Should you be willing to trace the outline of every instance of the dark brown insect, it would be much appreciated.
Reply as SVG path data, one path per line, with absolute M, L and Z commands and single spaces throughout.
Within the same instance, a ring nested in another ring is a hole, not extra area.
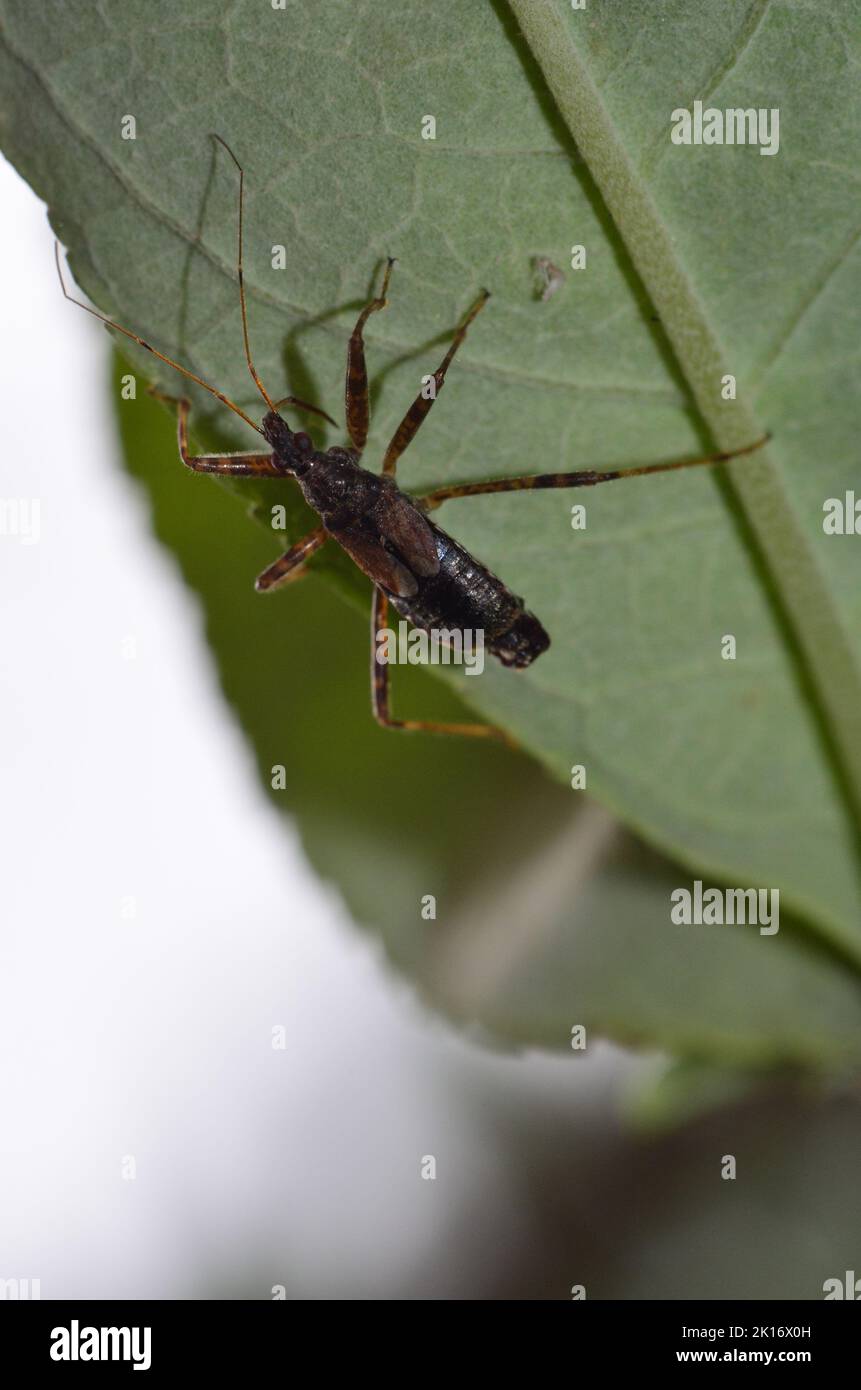
M 376 661 L 376 634 L 387 626 L 389 602 L 416 627 L 429 631 L 483 631 L 485 647 L 505 665 L 522 670 L 549 648 L 550 638 L 540 622 L 505 585 L 427 515 L 452 498 L 527 489 L 583 487 L 614 480 L 724 461 L 762 446 L 765 439 L 738 451 L 606 472 L 585 471 L 533 475 L 446 486 L 419 498 L 403 493 L 394 480 L 398 459 L 417 433 L 445 381 L 447 369 L 489 294 L 483 289 L 462 322 L 433 377 L 434 393 L 418 395 L 406 412 L 385 453 L 380 476 L 360 465 L 369 427 L 369 396 L 363 334 L 369 315 L 385 308 L 394 259 L 388 259 L 380 292 L 361 312 L 348 344 L 345 399 L 347 428 L 352 446 L 317 450 L 308 434 L 290 428 L 278 411 L 290 405 L 334 422 L 323 410 L 290 396 L 273 402 L 256 371 L 250 351 L 243 269 L 243 169 L 225 141 L 215 135 L 239 171 L 238 278 L 245 354 L 249 371 L 268 409 L 260 426 L 224 394 L 132 332 L 72 297 L 66 289 L 56 248 L 58 272 L 65 296 L 215 396 L 265 438 L 273 452 L 194 456 L 189 452 L 187 426 L 190 401 L 152 393 L 177 405 L 179 451 L 184 464 L 194 471 L 244 477 L 294 478 L 322 524 L 293 545 L 257 578 L 256 589 L 267 592 L 300 576 L 308 559 L 330 539 L 335 540 L 374 583 L 371 666 L 373 713 L 380 724 L 391 728 L 509 739 L 505 732 L 485 724 L 450 724 L 393 718 L 390 711 L 388 665 Z

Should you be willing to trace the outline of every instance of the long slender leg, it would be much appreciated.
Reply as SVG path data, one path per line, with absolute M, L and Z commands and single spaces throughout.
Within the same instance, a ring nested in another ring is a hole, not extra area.
M 175 398 L 150 387 L 149 393 L 155 398 L 177 406 L 178 447 L 183 463 L 193 471 L 235 476 L 284 477 L 285 473 L 274 464 L 272 454 L 243 453 L 194 456 L 190 453 L 188 443 L 187 424 L 190 401 L 186 398 Z
M 518 746 L 503 730 L 485 724 L 466 724 L 419 720 L 399 720 L 391 716 L 389 702 L 389 664 L 381 664 L 376 659 L 378 632 L 388 626 L 388 597 L 381 589 L 375 588 L 372 609 L 371 636 L 371 681 L 373 714 L 379 724 L 387 728 L 413 732 L 422 732 L 497 739 L 512 747 Z
M 482 290 L 461 324 L 442 362 L 433 375 L 434 384 L 434 395 L 426 396 L 420 393 L 413 402 L 398 426 L 388 446 L 383 462 L 382 473 L 394 477 L 398 459 L 412 440 L 432 406 L 444 383 L 447 370 L 456 352 L 465 339 L 468 328 L 490 296 L 488 290 Z
M 360 454 L 366 443 L 369 424 L 369 402 L 368 381 L 364 349 L 363 332 L 366 323 L 371 314 L 385 308 L 387 304 L 387 294 L 390 277 L 395 260 L 389 256 L 384 274 L 380 295 L 368 303 L 360 315 L 348 344 L 345 390 L 345 404 L 347 427 L 352 443 Z
M 260 574 L 255 582 L 255 588 L 260 592 L 267 592 L 302 577 L 305 572 L 304 564 L 328 540 L 328 534 L 322 525 L 299 540 Z
M 427 512 L 452 498 L 529 489 L 565 488 L 589 486 L 620 479 L 677 470 L 695 466 L 716 464 L 753 452 L 767 443 L 771 436 L 768 434 L 755 442 L 740 449 L 671 462 L 665 462 L 607 472 L 585 471 L 532 475 L 500 479 L 483 482 L 444 486 L 419 499 L 419 505 Z

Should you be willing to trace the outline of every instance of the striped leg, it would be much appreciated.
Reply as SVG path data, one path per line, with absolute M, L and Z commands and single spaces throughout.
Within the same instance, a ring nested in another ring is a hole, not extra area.
M 274 477 L 285 477 L 284 471 L 278 468 L 274 462 L 272 454 L 242 453 L 194 456 L 189 452 L 187 426 L 190 403 L 187 398 L 175 398 L 150 387 L 149 393 L 155 398 L 177 406 L 178 444 L 180 455 L 184 464 L 193 471 L 235 476 Z
M 583 487 L 620 479 L 683 469 L 695 466 L 717 464 L 753 452 L 766 444 L 772 435 L 767 434 L 754 443 L 733 451 L 722 452 L 696 458 L 652 464 L 612 471 L 584 471 L 531 475 L 441 487 L 417 501 L 424 511 L 430 511 L 452 498 L 521 490 Z
M 260 592 L 267 592 L 291 582 L 303 576 L 305 572 L 305 562 L 322 547 L 329 535 L 322 525 L 298 541 L 259 575 L 255 583 L 255 588 Z
M 413 402 L 398 426 L 384 456 L 382 471 L 384 475 L 395 476 L 397 461 L 414 437 L 432 406 L 444 383 L 447 370 L 455 354 L 465 339 L 468 328 L 490 296 L 488 290 L 482 290 L 455 334 L 453 341 L 442 362 L 433 375 L 434 395 L 426 396 L 420 393 Z
M 364 327 L 371 314 L 385 308 L 387 304 L 387 292 L 394 259 L 390 257 L 387 262 L 380 294 L 362 310 L 348 344 L 345 390 L 345 404 L 347 428 L 352 442 L 356 450 L 361 453 L 366 443 L 369 424 L 369 395 L 363 336 Z

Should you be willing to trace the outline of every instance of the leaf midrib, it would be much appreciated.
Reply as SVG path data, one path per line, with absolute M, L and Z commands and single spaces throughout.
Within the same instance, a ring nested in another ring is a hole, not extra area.
M 621 239 L 660 316 L 680 368 L 710 433 L 722 449 L 738 448 L 765 433 L 741 390 L 735 402 L 715 404 L 715 385 L 729 370 L 716 332 L 685 266 L 675 251 L 671 235 L 641 175 L 628 158 L 622 140 L 554 0 L 508 0 L 519 27 L 560 114 L 611 214 Z M 725 466 L 738 503 L 755 538 L 777 600 L 797 646 L 795 652 L 816 698 L 816 713 L 824 731 L 826 746 L 837 753 L 833 767 L 853 824 L 861 822 L 861 667 L 849 633 L 791 500 L 771 448 L 765 448 L 752 460 L 740 460 Z

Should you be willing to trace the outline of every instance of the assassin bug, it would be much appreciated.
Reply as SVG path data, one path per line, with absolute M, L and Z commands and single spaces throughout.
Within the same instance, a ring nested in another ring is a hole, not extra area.
M 243 268 L 244 169 L 224 139 L 215 135 L 239 171 L 239 190 L 237 270 L 245 359 L 253 381 L 268 409 L 260 426 L 224 394 L 138 336 L 67 293 L 56 246 L 57 271 L 65 297 L 138 344 L 214 396 L 265 438 L 273 452 L 194 456 L 189 451 L 187 426 L 190 401 L 152 392 L 177 406 L 179 452 L 184 465 L 197 472 L 256 478 L 294 478 L 322 523 L 266 568 L 255 582 L 258 591 L 269 591 L 302 575 L 307 560 L 332 538 L 373 582 L 371 677 L 373 714 L 387 728 L 509 739 L 503 731 L 488 725 L 394 719 L 390 711 L 388 665 L 376 661 L 376 634 L 387 626 L 389 603 L 412 624 L 427 631 L 483 630 L 486 648 L 506 666 L 523 670 L 547 649 L 551 640 L 540 622 L 515 594 L 427 515 L 453 498 L 527 489 L 584 487 L 626 478 L 721 462 L 762 447 L 767 437 L 736 451 L 605 472 L 585 471 L 531 475 L 442 487 L 415 499 L 401 490 L 395 480 L 397 461 L 417 433 L 443 385 L 447 371 L 470 326 L 490 296 L 483 289 L 464 318 L 433 377 L 433 395 L 418 394 L 387 445 L 380 475 L 369 472 L 360 462 L 369 428 L 369 395 L 363 336 L 368 317 L 385 308 L 394 258 L 387 260 L 380 291 L 362 310 L 348 343 L 345 395 L 346 420 L 351 446 L 317 451 L 308 433 L 292 430 L 278 412 L 284 405 L 307 411 L 337 425 L 325 411 L 291 396 L 273 402 L 261 380 L 251 356 Z

